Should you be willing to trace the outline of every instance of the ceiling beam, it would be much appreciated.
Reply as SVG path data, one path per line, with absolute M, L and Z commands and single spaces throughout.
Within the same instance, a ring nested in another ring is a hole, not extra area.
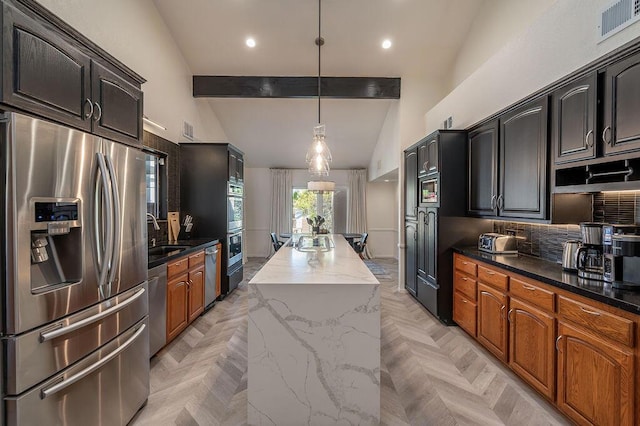
M 213 76 L 193 75 L 193 97 L 253 98 L 310 98 L 318 96 L 318 77 L 279 77 L 257 76 Z M 374 77 L 321 77 L 321 96 L 328 98 L 353 99 L 400 99 L 400 78 Z

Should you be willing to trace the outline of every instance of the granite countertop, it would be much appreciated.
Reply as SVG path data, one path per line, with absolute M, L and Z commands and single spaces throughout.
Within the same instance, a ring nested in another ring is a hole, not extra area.
M 164 241 L 156 242 L 155 246 L 149 248 L 149 250 L 160 247 L 167 247 L 176 246 L 176 251 L 168 251 L 162 254 L 149 254 L 148 259 L 148 269 L 154 268 L 174 259 L 179 258 L 205 248 L 219 243 L 219 239 L 209 238 L 196 238 L 198 239 L 179 240 L 175 242 L 171 242 Z M 179 251 L 178 247 L 185 249 Z
M 303 252 L 286 245 L 280 248 L 268 262 L 260 269 L 249 283 L 250 285 L 277 284 L 333 284 L 337 285 L 352 284 L 380 284 L 375 277 L 342 235 L 336 234 L 327 234 L 333 241 L 335 248 L 325 252 Z
M 496 255 L 480 251 L 475 247 L 456 247 L 454 251 L 469 257 L 528 277 L 560 288 L 632 313 L 640 315 L 640 291 L 632 291 L 613 288 L 609 283 L 581 279 L 574 273 L 564 271 L 562 265 L 535 257 L 521 254 L 515 255 Z

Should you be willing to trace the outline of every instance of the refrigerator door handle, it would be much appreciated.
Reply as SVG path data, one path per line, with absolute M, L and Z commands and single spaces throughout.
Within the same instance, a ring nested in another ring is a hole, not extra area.
M 146 327 L 146 325 L 142 324 L 135 333 L 135 334 L 115 350 L 100 360 L 77 373 L 67 379 L 60 382 L 48 388 L 41 390 L 41 399 L 44 399 L 60 391 L 82 379 L 100 368 L 116 357 L 125 350 L 142 334 Z
M 111 266 L 113 254 L 113 221 L 112 190 L 110 190 L 110 183 L 107 179 L 108 173 L 104 156 L 101 152 L 96 153 L 102 186 L 104 205 L 104 211 L 106 214 L 106 230 L 104 234 L 105 242 L 105 250 L 101 257 L 100 252 L 102 243 L 99 238 L 96 239 L 99 266 L 99 270 L 98 286 L 101 287 L 106 284 L 107 273 Z M 99 200 L 99 195 L 96 189 L 96 207 L 95 218 L 96 236 L 99 236 L 101 225 L 99 211 L 102 206 Z
M 103 311 L 74 323 L 67 326 L 50 331 L 41 333 L 39 340 L 42 343 L 71 332 L 109 316 L 121 310 L 135 301 L 145 293 L 145 289 L 143 287 L 127 299 Z
M 108 273 L 107 283 L 109 284 L 113 283 L 120 259 L 121 219 L 121 214 L 120 197 L 116 175 L 110 155 L 105 155 L 107 168 L 108 168 L 110 177 L 113 201 L 113 214 L 114 218 L 113 225 L 113 243 L 109 274 Z

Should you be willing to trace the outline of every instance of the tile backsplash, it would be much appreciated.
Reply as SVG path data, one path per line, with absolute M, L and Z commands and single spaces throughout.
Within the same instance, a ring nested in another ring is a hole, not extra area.
M 568 240 L 581 240 L 580 225 L 550 225 L 500 221 L 494 221 L 493 227 L 495 232 L 506 234 L 513 233 L 518 237 L 518 252 L 538 257 L 555 262 L 561 262 L 564 242 Z M 625 192 L 595 193 L 593 199 L 593 221 L 598 222 L 616 224 L 640 224 L 640 191 L 636 192 Z
M 494 232 L 505 234 L 512 233 L 519 237 L 517 241 L 518 245 L 518 252 L 538 257 L 555 262 L 562 262 L 563 243 L 568 240 L 579 240 L 581 236 L 579 225 L 550 225 L 526 223 L 498 221 L 494 221 Z

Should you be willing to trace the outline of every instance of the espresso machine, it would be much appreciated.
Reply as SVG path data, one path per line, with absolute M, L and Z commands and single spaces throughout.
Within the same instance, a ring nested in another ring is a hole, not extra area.
M 613 283 L 617 281 L 622 281 L 623 261 L 623 256 L 620 252 L 623 244 L 620 241 L 614 253 L 614 236 L 618 241 L 620 236 L 630 236 L 637 235 L 640 231 L 640 227 L 635 225 L 604 225 L 603 228 L 604 267 L 603 275 L 604 281 Z
M 576 260 L 579 278 L 598 281 L 604 281 L 604 249 L 602 241 L 603 237 L 603 223 L 587 222 L 582 222 L 580 225 L 582 237 L 582 242 L 576 253 Z
M 627 226 L 622 229 L 618 229 L 611 232 L 607 231 L 603 234 L 605 241 L 604 275 L 605 281 L 612 282 L 612 287 L 621 289 L 640 290 L 640 227 L 631 226 Z M 610 237 L 606 235 L 610 233 Z

